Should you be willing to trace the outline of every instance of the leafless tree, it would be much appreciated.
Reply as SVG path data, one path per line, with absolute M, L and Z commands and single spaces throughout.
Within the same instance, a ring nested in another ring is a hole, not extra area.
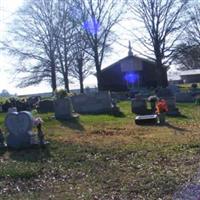
M 24 74 L 20 79 L 19 87 L 24 87 L 38 84 L 45 80 L 50 81 L 53 91 L 55 91 L 57 86 L 56 79 L 56 45 L 55 38 L 59 33 L 57 17 L 59 13 L 57 7 L 57 0 L 28 0 L 22 8 L 18 11 L 17 16 L 12 26 L 12 29 L 9 33 L 9 38 L 4 44 L 4 49 L 8 50 L 8 51 L 18 59 L 18 65 L 16 69 L 17 74 Z
M 186 36 L 188 41 L 193 42 L 193 44 L 197 44 L 200 45 L 200 7 L 199 2 L 195 3 L 194 1 L 191 5 L 191 7 L 189 11 L 188 10 L 189 21 L 188 25 L 185 32 L 186 32 Z
M 79 81 L 80 88 L 80 92 L 83 93 L 84 93 L 84 85 L 83 83 L 86 78 L 90 75 L 94 73 L 93 70 L 93 63 L 91 62 L 91 58 L 86 51 L 88 52 L 91 50 L 88 48 L 88 44 L 87 41 L 82 38 L 84 38 L 83 36 L 84 32 L 81 30 L 77 31 L 77 32 L 74 38 L 75 40 L 75 44 L 72 51 L 73 51 L 74 59 L 72 67 L 70 70 L 70 73 L 71 77 L 72 77 Z
M 103 60 L 107 51 L 108 51 L 111 44 L 113 34 L 112 30 L 115 25 L 119 22 L 122 15 L 126 0 L 83 0 L 85 1 L 79 0 L 74 1 L 75 12 L 74 21 L 80 24 L 85 32 L 84 36 L 89 45 L 90 51 L 87 52 L 92 58 L 95 65 L 98 85 L 98 89 L 101 90 L 101 71 Z
M 176 47 L 172 57 L 173 57 L 173 62 L 179 66 L 179 70 L 187 70 L 196 69 L 200 69 L 200 45 L 197 44 L 183 43 Z
M 74 47 L 76 44 L 75 35 L 77 31 L 78 25 L 79 24 L 75 24 L 73 20 L 71 20 L 71 16 L 72 2 L 74 1 L 68 0 L 60 0 L 58 1 L 59 5 L 59 14 L 58 18 L 59 24 L 58 29 L 61 31 L 58 31 L 58 35 L 56 37 L 56 47 L 58 58 L 58 67 L 57 69 L 63 78 L 62 77 L 62 82 L 64 82 L 64 85 L 67 92 L 71 91 L 70 90 L 69 87 L 70 79 L 69 75 L 70 71 L 75 59 L 75 56 L 73 51 Z
M 147 56 L 152 58 L 156 62 L 157 70 L 157 85 L 165 87 L 168 85 L 167 74 L 166 72 L 168 68 L 166 65 L 169 64 L 170 58 L 173 52 L 173 48 L 181 35 L 183 31 L 183 24 L 181 20 L 185 11 L 188 1 L 186 0 L 129 0 L 129 6 L 133 17 L 137 23 L 141 24 L 142 28 L 135 34 L 139 42 L 142 44 L 143 48 L 147 50 L 148 54 Z

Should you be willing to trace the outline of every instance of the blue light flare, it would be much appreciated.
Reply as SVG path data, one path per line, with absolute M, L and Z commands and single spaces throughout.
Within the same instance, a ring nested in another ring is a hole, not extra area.
M 125 74 L 124 79 L 125 77 L 125 79 L 129 84 L 133 84 L 137 82 L 138 82 L 139 78 L 139 75 L 136 73 L 133 72 Z
M 84 29 L 92 34 L 97 34 L 100 28 L 100 24 L 99 23 L 96 19 L 97 18 L 92 17 L 94 18 L 90 18 L 92 19 L 86 21 L 83 23 L 83 27 Z

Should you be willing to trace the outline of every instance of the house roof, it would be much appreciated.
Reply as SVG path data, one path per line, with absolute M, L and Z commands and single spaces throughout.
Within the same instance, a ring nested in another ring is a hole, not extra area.
M 133 58 L 140 59 L 140 60 L 154 64 L 156 63 L 152 60 L 150 60 L 140 57 L 136 56 L 132 55 L 134 56 L 128 56 L 119 60 L 116 62 L 112 64 L 101 70 L 102 72 L 107 70 L 119 64 L 123 61 L 127 59 L 132 57 Z
M 180 73 L 180 76 L 195 75 L 200 75 L 200 69 L 193 69 L 195 70 L 190 70 L 184 71 Z

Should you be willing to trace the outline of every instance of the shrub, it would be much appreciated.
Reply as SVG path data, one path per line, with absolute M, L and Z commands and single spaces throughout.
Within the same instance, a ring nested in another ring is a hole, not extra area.
M 197 83 L 194 83 L 191 85 L 192 89 L 196 89 L 198 87 Z

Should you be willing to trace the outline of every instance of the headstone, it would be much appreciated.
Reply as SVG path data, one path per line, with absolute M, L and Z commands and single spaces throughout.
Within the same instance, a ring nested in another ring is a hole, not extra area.
M 132 112 L 139 115 L 143 115 L 147 114 L 147 103 L 145 99 L 139 96 L 135 96 L 137 97 L 133 99 L 132 102 Z
M 167 88 L 171 91 L 174 96 L 175 94 L 180 92 L 180 90 L 178 86 L 173 84 L 170 84 Z
M 43 113 L 54 112 L 54 101 L 52 100 L 44 100 L 39 102 L 38 112 Z
M 8 113 L 10 113 L 17 112 L 17 108 L 15 107 L 11 107 L 9 108 L 8 109 Z
M 110 93 L 108 92 L 101 92 L 91 95 L 86 94 L 82 94 L 75 96 L 72 97 L 72 102 L 75 112 L 83 114 L 96 114 L 105 113 L 109 113 L 112 111 L 113 105 Z
M 168 106 L 168 110 L 167 115 L 175 116 L 179 116 L 180 114 L 179 110 L 176 106 L 176 97 L 174 96 L 170 97 L 166 97 L 164 98 L 166 101 Z
M 0 112 L 3 112 L 3 109 L 1 104 L 0 107 Z
M 173 116 L 179 116 L 180 114 L 179 110 L 176 106 L 176 98 L 172 91 L 168 88 L 164 88 L 160 89 L 157 93 L 157 96 L 166 100 L 168 106 L 168 110 L 167 114 Z
M 177 93 L 176 96 L 176 101 L 182 103 L 190 103 L 195 101 L 195 99 L 192 95 L 191 93 L 187 92 L 180 92 L 182 93 Z
M 157 96 L 161 98 L 170 97 L 174 96 L 173 92 L 168 88 L 162 88 L 158 90 L 156 94 L 157 94 Z
M 9 134 L 7 138 L 7 143 L 8 147 L 14 148 L 17 149 L 29 147 L 31 144 L 32 138 L 33 136 L 31 131 L 33 124 L 33 118 L 30 112 L 22 111 L 24 112 L 11 112 L 7 114 L 5 121 L 5 125 L 9 132 Z
M 73 118 L 73 109 L 71 101 L 71 99 L 66 97 L 67 98 L 59 99 L 55 100 L 54 102 L 55 118 L 59 120 L 66 120 L 72 118 Z

